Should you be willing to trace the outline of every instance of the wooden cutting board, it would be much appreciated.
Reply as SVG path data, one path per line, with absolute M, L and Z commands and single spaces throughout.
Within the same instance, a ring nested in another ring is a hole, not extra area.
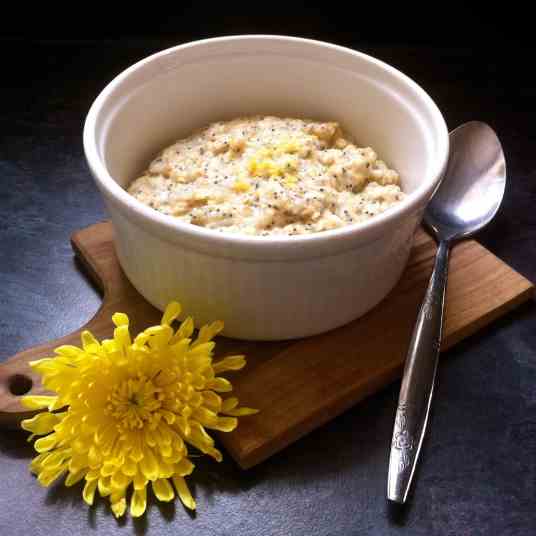
M 421 229 L 417 234 L 408 265 L 398 285 L 383 302 L 362 318 L 326 334 L 291 342 L 259 343 L 218 338 L 217 355 L 245 353 L 249 359 L 246 368 L 232 375 L 236 393 L 243 404 L 260 409 L 259 415 L 243 418 L 235 432 L 219 435 L 220 440 L 241 467 L 248 468 L 260 462 L 394 380 L 400 377 L 412 329 L 432 268 L 436 247 L 431 238 Z M 38 379 L 29 368 L 28 361 L 51 355 L 53 349 L 61 344 L 80 344 L 80 330 L 89 328 L 98 339 L 112 336 L 111 315 L 118 310 L 131 316 L 133 333 L 159 321 L 162 314 L 146 302 L 131 285 L 120 268 L 114 250 L 112 225 L 106 221 L 77 232 L 72 237 L 72 246 L 91 277 L 103 291 L 103 305 L 91 321 L 75 333 L 19 353 L 0 365 L 0 424 L 14 427 L 22 417 L 30 415 L 20 405 L 19 396 L 31 386 L 31 394 L 37 394 L 43 391 Z M 443 351 L 531 297 L 534 285 L 473 240 L 455 245 L 451 257 Z

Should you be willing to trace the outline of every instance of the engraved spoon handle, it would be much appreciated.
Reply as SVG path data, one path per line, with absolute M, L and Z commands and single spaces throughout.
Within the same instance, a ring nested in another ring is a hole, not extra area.
M 406 360 L 399 398 L 390 453 L 387 496 L 388 499 L 402 504 L 406 501 L 419 454 L 429 415 L 441 341 L 445 295 L 448 270 L 448 261 L 450 245 L 448 241 L 441 241 L 437 252 L 434 269 L 414 329 Z

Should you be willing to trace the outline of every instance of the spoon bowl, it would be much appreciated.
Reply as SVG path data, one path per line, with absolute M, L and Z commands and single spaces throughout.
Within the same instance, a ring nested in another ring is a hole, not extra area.
M 462 125 L 450 133 L 450 148 L 449 160 L 444 179 L 425 211 L 424 222 L 438 241 L 445 240 L 451 241 L 469 237 L 489 223 L 495 215 L 501 203 L 504 194 L 506 174 L 506 165 L 503 151 L 497 135 L 486 123 L 474 121 Z

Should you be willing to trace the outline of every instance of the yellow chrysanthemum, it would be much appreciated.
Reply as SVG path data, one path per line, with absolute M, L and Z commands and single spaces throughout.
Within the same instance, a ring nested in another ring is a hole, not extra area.
M 249 408 L 239 408 L 237 399 L 233 397 L 224 400 L 217 394 L 232 391 L 229 380 L 215 375 L 225 371 L 241 369 L 245 364 L 244 355 L 229 356 L 213 364 L 214 337 L 223 327 L 223 322 L 215 322 L 201 328 L 195 341 L 191 339 L 194 328 L 192 318 L 187 318 L 175 332 L 170 325 L 180 313 L 180 305 L 174 301 L 166 309 L 161 324 L 147 329 L 131 340 L 128 315 L 117 313 L 111 317 L 116 327 L 113 339 L 99 342 L 87 331 L 82 333 L 82 347 L 62 346 L 55 350 L 56 356 L 32 362 L 31 366 L 43 376 L 43 386 L 54 392 L 56 396 L 28 396 L 23 398 L 24 405 L 31 409 L 49 409 L 22 422 L 22 427 L 40 437 L 34 445 L 38 455 L 30 464 L 41 485 L 47 486 L 60 477 L 65 476 L 65 486 L 71 486 L 85 478 L 83 497 L 88 504 L 92 504 L 97 490 L 102 497 L 109 496 L 113 513 L 118 517 L 125 513 L 127 506 L 127 490 L 131 487 L 130 511 L 132 516 L 141 516 L 146 508 L 148 482 L 159 501 L 172 501 L 176 493 L 187 508 L 194 509 L 196 505 L 184 479 L 195 467 L 188 457 L 187 443 L 220 462 L 222 456 L 205 428 L 229 432 L 237 426 L 237 417 L 257 412 Z

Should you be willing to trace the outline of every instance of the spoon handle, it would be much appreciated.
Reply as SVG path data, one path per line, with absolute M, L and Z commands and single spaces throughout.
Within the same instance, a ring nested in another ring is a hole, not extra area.
M 389 465 L 387 498 L 401 504 L 405 503 L 417 462 L 429 415 L 441 341 L 445 295 L 448 271 L 449 243 L 441 240 L 438 249 L 433 272 L 415 325 L 406 360 L 397 409 L 391 446 Z

